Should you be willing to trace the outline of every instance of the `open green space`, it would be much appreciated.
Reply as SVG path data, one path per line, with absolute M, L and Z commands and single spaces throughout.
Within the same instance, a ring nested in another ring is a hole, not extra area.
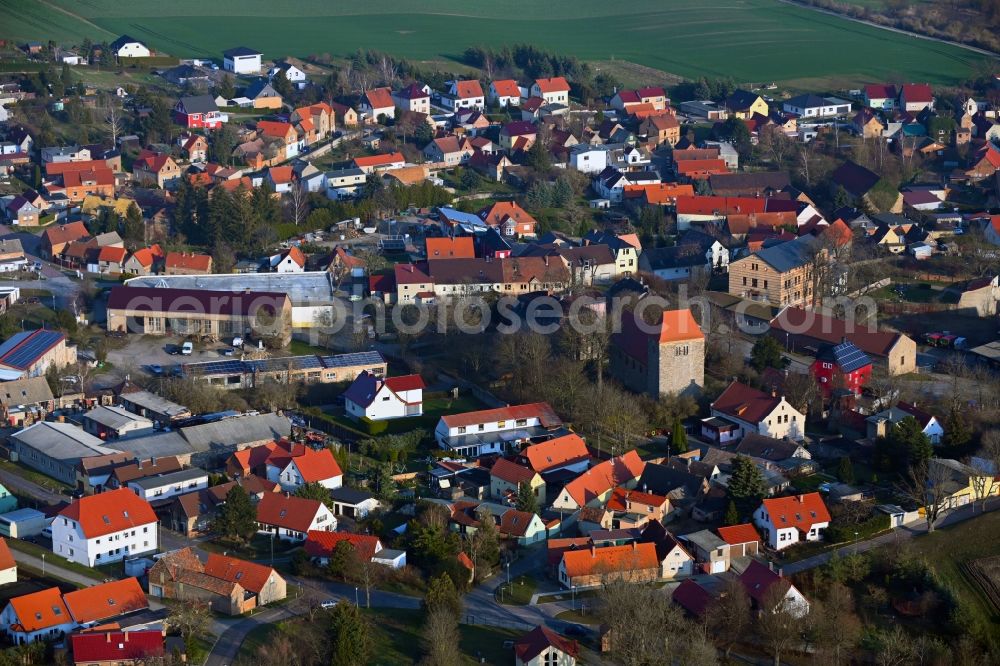
M 108 39 L 123 32 L 147 41 L 156 49 L 179 57 L 208 56 L 219 58 L 223 49 L 242 44 L 262 49 L 266 57 L 318 54 L 347 55 L 361 48 L 382 50 L 414 60 L 455 60 L 470 46 L 501 46 L 520 41 L 590 61 L 628 61 L 683 76 L 732 76 L 741 81 L 796 81 L 850 83 L 899 77 L 942 84 L 953 84 L 971 76 L 983 57 L 955 47 L 919 40 L 772 0 L 734 0 L 722 3 L 699 0 L 643 0 L 615 5 L 598 0 L 555 0 L 545 3 L 526 0 L 472 4 L 458 0 L 401 0 L 380 5 L 302 1 L 275 11 L 273 3 L 257 0 L 208 4 L 185 0 L 171 3 L 167 17 L 162 3 L 146 0 L 123 3 L 111 0 L 28 2 L 24 0 L 0 0 L 4 37 L 19 39 Z
M 522 576 L 513 580 L 509 587 L 504 586 L 504 592 L 501 596 L 503 603 L 515 605 L 528 605 L 537 588 L 537 580 L 530 576 Z
M 1000 512 L 992 512 L 952 526 L 937 529 L 932 533 L 912 540 L 914 549 L 924 555 L 938 575 L 956 594 L 967 607 L 988 629 L 987 633 L 1000 643 L 1000 614 L 995 611 L 987 599 L 986 592 L 965 573 L 962 567 L 971 561 L 981 558 L 1000 555 L 1000 541 L 993 537 L 1000 533 Z
M 7 539 L 8 546 L 14 549 L 40 558 L 44 557 L 47 564 L 77 573 L 101 582 L 106 576 L 101 571 L 66 559 L 54 553 L 41 545 L 18 539 Z M 50 576 L 55 575 L 51 569 L 46 569 L 46 574 Z

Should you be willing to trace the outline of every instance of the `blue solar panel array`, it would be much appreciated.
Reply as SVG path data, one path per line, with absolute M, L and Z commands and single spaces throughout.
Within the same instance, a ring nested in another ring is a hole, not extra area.
M 191 375 L 223 375 L 248 374 L 254 372 L 280 372 L 288 369 L 301 370 L 369 365 L 375 365 L 385 362 L 380 353 L 375 351 L 370 351 L 323 357 L 313 355 L 253 360 L 242 360 L 232 359 L 185 364 L 184 372 Z
M 35 363 L 42 355 L 65 337 L 61 332 L 43 329 L 38 330 L 23 332 L 11 337 L 0 346 L 0 363 L 19 369 L 26 369 Z
M 835 346 L 833 351 L 836 361 L 842 372 L 848 373 L 871 364 L 871 359 L 861 350 L 851 342 L 845 342 Z

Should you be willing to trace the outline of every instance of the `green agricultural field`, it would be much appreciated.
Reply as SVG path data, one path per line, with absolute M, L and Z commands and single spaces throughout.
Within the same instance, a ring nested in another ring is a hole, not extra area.
M 975 74 L 982 57 L 957 48 L 887 32 L 773 0 L 635 0 L 630 3 L 609 4 L 602 0 L 398 0 L 380 5 L 308 0 L 278 7 L 266 0 L 224 0 L 214 3 L 174 0 L 166 7 L 161 1 L 73 0 L 0 0 L 4 18 L 0 36 L 22 39 L 66 38 L 67 34 L 101 40 L 126 32 L 173 56 L 220 56 L 223 49 L 242 44 L 262 49 L 267 57 L 317 54 L 346 55 L 360 48 L 380 49 L 414 60 L 455 60 L 468 46 L 524 42 L 591 61 L 628 61 L 681 76 L 733 76 L 740 81 L 850 84 L 893 77 L 951 85 Z

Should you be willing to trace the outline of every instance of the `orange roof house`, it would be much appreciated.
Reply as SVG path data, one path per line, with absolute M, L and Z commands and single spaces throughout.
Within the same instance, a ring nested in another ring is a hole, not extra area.
M 66 606 L 59 588 L 53 587 L 13 598 L 9 602 L 8 606 L 12 621 L 9 627 L 9 632 L 27 637 L 29 641 L 34 640 L 31 636 L 37 632 L 44 632 L 61 628 L 66 631 L 72 628 L 75 623 Z M 9 615 L 6 608 L 3 615 Z
M 801 541 L 818 541 L 821 537 L 821 530 L 829 525 L 831 516 L 819 492 L 814 492 L 795 496 L 764 499 L 761 505 L 754 513 L 754 522 L 762 531 L 769 546 L 777 550 L 785 548 Z
M 586 464 L 590 459 L 590 453 L 583 439 L 574 432 L 563 436 L 554 438 L 538 444 L 531 445 L 522 450 L 520 456 L 529 467 L 535 471 L 540 473 L 573 465 Z
M 564 77 L 552 77 L 548 78 L 543 78 L 535 80 L 535 85 L 537 89 L 543 96 L 551 93 L 566 92 L 570 91 L 570 86 Z
M 5 582 L 16 582 L 16 567 L 17 565 L 7 544 L 6 539 L 0 537 L 0 583 Z M 4 573 L 14 568 L 14 580 L 8 581 L 4 581 L 3 578 Z
M 165 274 L 170 275 L 180 275 L 207 274 L 211 273 L 212 267 L 212 258 L 210 255 L 181 252 L 169 252 L 166 257 L 165 262 Z
M 381 169 L 388 169 L 401 167 L 405 165 L 405 157 L 398 151 L 393 153 L 356 157 L 353 161 L 355 167 L 361 169 L 367 173 L 371 173 Z
M 472 237 L 464 236 L 465 237 L 445 238 L 438 238 L 428 237 L 426 240 L 426 254 L 428 259 L 466 258 L 471 259 L 475 258 L 475 252 Z
M 574 510 L 603 501 L 616 486 L 632 486 L 642 473 L 645 464 L 633 450 L 622 455 L 603 462 L 584 472 L 565 486 L 553 503 L 555 509 Z
M 760 536 L 752 524 L 746 523 L 736 525 L 717 528 L 717 532 L 722 540 L 731 545 L 759 542 Z
M 264 592 L 268 585 L 275 585 L 280 576 L 272 567 L 237 558 L 220 555 L 216 553 L 209 553 L 208 558 L 204 565 L 204 573 L 210 576 L 231 582 L 240 584 L 243 588 L 260 596 Z M 283 578 L 280 586 L 285 587 Z
M 633 542 L 625 545 L 563 551 L 562 560 L 559 566 L 559 580 L 564 587 L 593 585 L 600 583 L 601 579 L 607 576 L 619 576 L 627 580 L 644 581 L 654 580 L 660 577 L 661 566 L 658 558 L 655 544 L 650 542 L 644 543 Z
M 149 503 L 127 488 L 123 488 L 95 495 L 87 496 L 75 500 L 57 515 L 78 522 L 83 534 L 88 540 L 156 523 L 157 518 Z
M 148 601 L 136 577 L 131 577 L 96 585 L 67 593 L 63 597 L 65 604 L 75 621 L 81 625 L 90 625 L 133 612 L 148 609 Z
M 394 110 L 395 106 L 391 96 L 391 89 L 384 87 L 371 89 L 365 92 L 364 97 L 364 104 L 371 109 L 373 114 L 377 116 L 381 113 L 392 113 L 386 110 Z
M 661 183 L 655 184 L 633 185 L 625 185 L 623 195 L 625 199 L 642 198 L 644 205 L 675 206 L 679 196 L 694 196 L 694 189 L 693 184 Z
M 283 140 L 287 144 L 297 141 L 297 136 L 294 126 L 289 123 L 274 121 L 268 121 L 262 120 L 257 122 L 257 130 L 260 135 Z
M 379 538 L 375 536 L 357 534 L 346 532 L 327 532 L 314 530 L 309 532 L 304 546 L 307 553 L 314 558 L 325 559 L 329 558 L 339 543 L 344 541 L 352 545 L 359 558 L 369 562 L 382 548 Z
M 477 80 L 459 80 L 454 82 L 453 88 L 458 99 L 471 99 L 485 96 L 484 95 L 480 82 Z
M 515 79 L 506 79 L 502 80 L 493 81 L 492 85 L 497 97 L 520 98 L 520 89 Z
M 491 227 L 497 227 L 504 236 L 532 236 L 536 235 L 537 220 L 514 201 L 501 201 L 479 211 L 478 216 Z

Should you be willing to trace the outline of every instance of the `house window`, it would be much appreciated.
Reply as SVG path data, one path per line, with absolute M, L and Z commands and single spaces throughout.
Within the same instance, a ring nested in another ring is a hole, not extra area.
M 466 431 L 466 427 L 462 426 L 461 426 L 457 428 L 458 435 L 459 434 L 464 434 Z

